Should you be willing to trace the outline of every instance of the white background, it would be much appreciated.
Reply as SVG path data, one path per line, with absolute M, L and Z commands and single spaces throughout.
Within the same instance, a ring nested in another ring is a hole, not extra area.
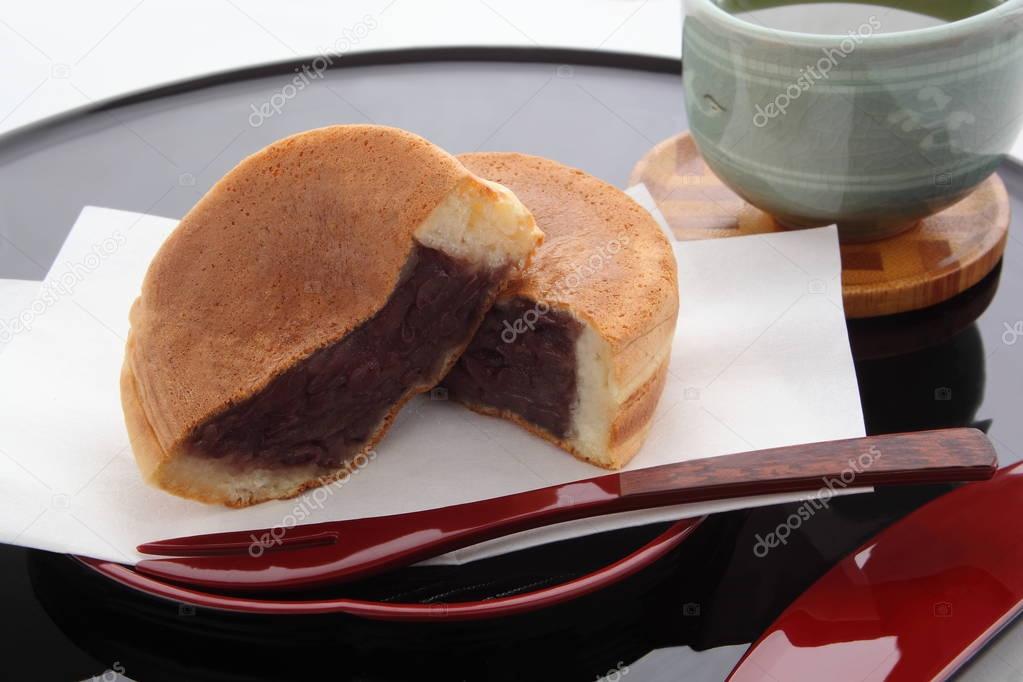
M 327 52 L 451 45 L 534 45 L 609 50 L 678 58 L 681 50 L 681 0 L 301 0 L 98 0 L 94 2 L 54 1 L 6 2 L 0 8 L 0 133 L 66 110 L 135 90 L 217 71 Z M 1017 160 L 1023 159 L 1023 136 L 1013 152 Z
M 536 45 L 612 50 L 673 57 L 680 55 L 681 13 L 679 0 L 187 0 L 7 1 L 0 6 L 0 132 L 91 102 L 138 89 L 210 72 L 325 52 L 358 51 L 415 46 L 460 45 Z

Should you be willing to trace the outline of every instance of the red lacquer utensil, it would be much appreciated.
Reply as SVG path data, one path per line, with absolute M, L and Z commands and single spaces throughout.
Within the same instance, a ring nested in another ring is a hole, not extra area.
M 356 579 L 421 560 L 496 537 L 561 522 L 619 512 L 694 502 L 775 493 L 813 491 L 830 485 L 842 487 L 981 480 L 991 477 L 996 467 L 996 453 L 984 434 L 972 429 L 951 429 L 808 444 L 711 458 L 615 474 L 494 499 L 407 514 L 299 526 L 275 537 L 271 530 L 222 533 L 148 543 L 137 548 L 143 553 L 178 557 L 144 560 L 135 565 L 138 572 L 166 580 L 217 589 L 258 590 L 301 588 Z
M 679 520 L 650 541 L 617 561 L 580 577 L 538 589 L 478 601 L 436 602 L 421 603 L 416 602 L 375 601 L 342 597 L 311 599 L 254 598 L 203 591 L 157 580 L 118 563 L 82 557 L 75 557 L 79 562 L 100 574 L 131 589 L 156 597 L 199 607 L 233 612 L 269 615 L 297 615 L 342 613 L 362 618 L 398 622 L 444 622 L 494 619 L 527 613 L 580 599 L 615 585 L 662 560 L 692 534 L 702 521 L 703 517 Z
M 744 656 L 728 680 L 735 682 L 770 680 L 827 680 L 831 682 L 916 682 L 947 679 L 1023 610 L 1023 504 L 1023 462 L 998 472 L 992 480 L 959 488 L 927 504 L 873 538 L 831 570 L 791 604 Z

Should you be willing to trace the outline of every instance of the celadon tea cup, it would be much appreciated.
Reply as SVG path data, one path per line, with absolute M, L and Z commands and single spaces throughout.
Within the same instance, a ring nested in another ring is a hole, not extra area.
M 768 28 L 725 11 L 721 5 L 735 0 L 687 0 L 683 42 L 683 74 L 687 111 L 693 138 L 710 169 L 738 194 L 788 227 L 811 227 L 837 223 L 843 242 L 867 241 L 892 236 L 961 200 L 995 171 L 1023 128 L 1023 0 L 989 0 L 995 7 L 958 21 L 910 31 L 884 32 L 884 6 L 834 35 L 802 33 Z M 800 6 L 805 13 L 826 11 L 825 6 L 808 1 Z

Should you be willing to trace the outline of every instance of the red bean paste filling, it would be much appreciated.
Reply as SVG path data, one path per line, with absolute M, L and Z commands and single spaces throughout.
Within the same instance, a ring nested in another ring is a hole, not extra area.
M 216 415 L 190 437 L 194 452 L 213 458 L 229 456 L 241 466 L 292 466 L 313 464 L 334 469 L 358 453 L 381 422 L 387 411 L 413 387 L 431 385 L 452 351 L 466 343 L 506 274 L 500 271 L 482 271 L 439 251 L 417 245 L 403 272 L 402 280 L 381 310 L 342 341 L 319 350 L 272 380 L 264 390 Z
M 567 438 L 571 425 L 571 415 L 577 398 L 576 341 L 582 330 L 581 325 L 568 314 L 550 309 L 526 298 L 516 298 L 492 308 L 466 351 L 443 382 L 453 397 L 468 403 L 511 412 L 559 438 Z

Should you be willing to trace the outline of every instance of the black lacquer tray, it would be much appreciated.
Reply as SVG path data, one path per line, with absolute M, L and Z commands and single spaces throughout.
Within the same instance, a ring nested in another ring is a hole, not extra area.
M 715 515 L 670 556 L 610 590 L 547 611 L 480 623 L 388 624 L 341 616 L 252 616 L 200 610 L 135 593 L 94 573 L 68 557 L 1 545 L 4 677 L 8 679 L 81 680 L 113 669 L 135 680 L 203 680 L 300 679 L 328 669 L 337 679 L 523 679 L 590 680 L 616 672 L 630 680 L 721 680 L 751 643 L 789 602 L 844 555 L 890 523 L 943 492 L 942 488 L 913 488 L 839 499 L 793 534 L 786 548 L 760 560 L 750 551 L 756 535 L 778 526 L 793 510 L 783 506 Z M 308 60 L 278 63 L 178 83 L 95 105 L 0 136 L 0 277 L 41 279 L 82 207 L 93 204 L 179 218 L 238 159 L 287 134 L 327 124 L 369 122 L 405 127 L 457 153 L 478 150 L 513 150 L 549 156 L 623 186 L 634 163 L 655 143 L 685 128 L 679 61 L 617 54 L 543 49 L 467 48 L 348 54 L 294 96 L 283 87 Z M 1023 458 L 1023 421 L 1018 416 L 1023 380 L 1023 236 L 1016 217 L 1003 265 L 972 289 L 935 308 L 898 317 L 849 323 L 858 358 L 857 369 L 869 433 L 976 424 L 990 433 L 1004 464 Z M 664 530 L 655 525 L 560 543 L 460 567 L 411 568 L 352 588 L 365 598 L 480 599 L 546 581 L 570 578 L 625 555 Z M 1023 215 L 1023 169 L 1007 163 L 1002 170 L 1017 216 Z

